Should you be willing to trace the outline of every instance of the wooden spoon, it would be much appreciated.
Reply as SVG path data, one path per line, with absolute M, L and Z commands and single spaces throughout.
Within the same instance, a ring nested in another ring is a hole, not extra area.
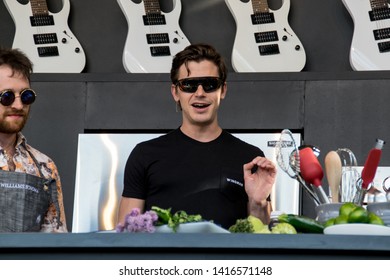
M 342 165 L 341 160 L 337 152 L 333 151 L 329 151 L 325 158 L 325 168 L 327 179 L 329 185 L 330 193 L 332 198 L 332 202 L 334 203 L 338 203 L 339 201 L 339 187 L 341 182 L 342 170 Z

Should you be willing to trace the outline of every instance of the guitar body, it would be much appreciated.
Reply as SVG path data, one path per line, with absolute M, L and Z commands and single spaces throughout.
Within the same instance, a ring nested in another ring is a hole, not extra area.
M 62 10 L 55 14 L 49 12 L 49 16 L 54 24 L 33 26 L 32 11 L 30 2 L 24 5 L 15 0 L 3 0 L 14 21 L 16 29 L 12 48 L 17 48 L 24 52 L 33 63 L 33 72 L 38 73 L 80 73 L 85 66 L 86 60 L 84 52 L 79 42 L 69 28 L 67 22 L 70 9 L 70 5 L 69 0 L 62 0 L 63 4 Z
M 354 24 L 354 29 L 350 52 L 350 63 L 352 68 L 357 71 L 374 70 L 390 70 L 390 50 L 386 47 L 390 44 L 389 31 L 385 29 L 390 27 L 390 19 L 370 20 L 369 12 L 373 10 L 369 0 L 342 0 L 353 20 Z M 374 30 L 382 30 L 386 38 L 380 39 L 376 39 L 374 35 Z M 381 52 L 380 45 L 383 48 Z
M 179 19 L 181 11 L 181 0 L 173 0 L 173 10 L 169 13 L 165 13 L 161 12 L 161 16 L 164 17 L 165 24 L 153 24 L 145 25 L 144 19 L 145 17 L 145 10 L 143 2 L 137 4 L 130 0 L 117 0 L 128 22 L 128 31 L 123 54 L 123 64 L 126 71 L 134 73 L 169 73 L 171 68 L 172 60 L 173 56 L 190 44 L 190 43 L 180 28 L 179 23 Z M 153 36 L 152 40 L 147 36 Z
M 233 16 L 236 22 L 237 29 L 232 54 L 232 66 L 236 72 L 298 72 L 302 70 L 306 62 L 306 55 L 302 44 L 289 25 L 288 20 L 288 15 L 290 7 L 290 0 L 283 0 L 283 5 L 279 10 L 275 11 L 269 9 L 269 12 L 273 14 L 274 19 L 274 23 L 257 24 L 253 24 L 251 16 L 253 12 L 251 1 L 245 3 L 238 0 L 225 0 L 225 1 Z M 260 36 L 261 40 L 257 41 L 255 36 Z M 273 37 L 273 41 L 267 41 L 269 37 Z M 272 33 L 272 36 L 267 35 Z

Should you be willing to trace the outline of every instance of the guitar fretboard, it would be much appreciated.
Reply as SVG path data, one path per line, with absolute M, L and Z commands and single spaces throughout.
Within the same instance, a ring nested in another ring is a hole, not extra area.
M 161 12 L 159 2 L 158 0 L 143 0 L 146 14 L 160 14 Z
M 260 13 L 267 13 L 269 12 L 269 8 L 267 0 L 252 0 L 252 7 L 255 14 Z
M 372 9 L 383 8 L 387 8 L 388 6 L 388 5 L 386 0 L 370 0 L 371 7 Z
M 49 15 L 48 14 L 48 9 L 47 5 L 46 0 L 30 0 L 31 7 L 33 16 Z

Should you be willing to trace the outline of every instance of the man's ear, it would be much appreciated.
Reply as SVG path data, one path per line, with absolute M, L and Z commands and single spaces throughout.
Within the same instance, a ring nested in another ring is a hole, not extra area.
M 177 103 L 179 100 L 178 91 L 177 93 L 177 88 L 173 83 L 171 86 L 171 92 L 172 96 Z
M 226 82 L 222 85 L 221 90 L 221 99 L 224 99 L 226 97 L 227 91 L 227 86 Z

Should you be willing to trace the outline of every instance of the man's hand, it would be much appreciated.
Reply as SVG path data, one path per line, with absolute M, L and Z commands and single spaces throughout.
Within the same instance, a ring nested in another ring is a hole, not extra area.
M 267 223 L 269 220 L 270 206 L 266 199 L 267 199 L 271 192 L 274 184 L 277 172 L 275 164 L 271 161 L 266 158 L 262 157 L 257 157 L 248 163 L 243 166 L 245 186 L 245 190 L 248 196 L 249 201 L 248 210 L 248 214 L 250 214 L 259 217 L 262 221 Z M 257 166 L 256 172 L 252 173 L 252 171 L 255 166 Z

